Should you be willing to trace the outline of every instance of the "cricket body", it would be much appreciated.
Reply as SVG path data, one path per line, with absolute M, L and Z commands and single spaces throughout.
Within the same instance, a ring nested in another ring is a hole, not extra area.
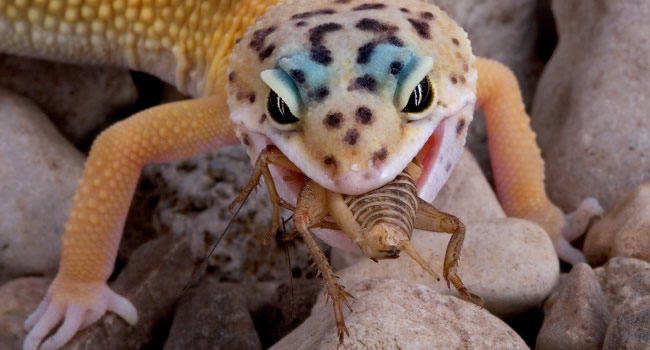
M 460 155 L 474 107 L 477 75 L 469 42 L 464 31 L 437 7 L 418 0 L 401 1 L 398 6 L 352 1 L 288 2 L 272 9 L 247 31 L 233 51 L 228 80 L 229 104 L 235 132 L 247 147 L 251 159 L 257 159 L 252 179 L 233 205 L 241 203 L 264 175 L 274 207 L 272 235 L 279 226 L 279 206 L 293 210 L 296 229 L 306 242 L 324 280 L 328 297 L 332 298 L 340 345 L 347 333 L 341 308 L 349 294 L 339 285 L 327 260 L 312 236 L 312 229 L 329 244 L 344 248 L 356 245 L 372 260 L 396 258 L 403 250 L 433 276 L 438 277 L 409 243 L 413 227 L 453 233 L 445 259 L 444 278 L 456 287 L 464 298 L 481 305 L 481 299 L 468 291 L 456 273 L 465 229 L 457 219 L 428 205 L 446 179 Z M 436 165 L 444 156 L 447 166 Z M 331 229 L 340 229 L 342 233 L 333 233 Z M 324 220 L 329 215 L 335 223 Z

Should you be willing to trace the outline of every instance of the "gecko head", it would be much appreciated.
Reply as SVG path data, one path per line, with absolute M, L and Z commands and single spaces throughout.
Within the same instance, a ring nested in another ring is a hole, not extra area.
M 471 121 L 475 99 L 476 72 L 469 42 L 464 31 L 435 6 L 416 0 L 407 0 L 395 5 L 354 1 L 319 1 L 290 1 L 272 8 L 247 31 L 233 50 L 228 73 L 228 101 L 235 130 L 253 159 L 269 144 L 277 146 L 305 175 L 329 190 L 346 194 L 361 194 L 381 186 L 396 177 L 416 155 L 424 164 L 426 177 L 417 183 L 422 186 L 429 179 L 448 175 L 451 166 L 439 159 L 441 154 L 449 155 L 448 162 L 455 163 L 464 143 L 467 125 Z M 433 170 L 437 162 L 441 164 L 438 176 Z

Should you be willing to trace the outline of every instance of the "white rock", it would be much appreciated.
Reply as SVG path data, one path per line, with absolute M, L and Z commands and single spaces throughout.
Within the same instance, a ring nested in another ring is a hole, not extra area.
M 81 175 L 84 157 L 63 138 L 46 117 L 33 103 L 19 96 L 0 88 L 0 192 L 3 196 L 0 205 L 0 283 L 14 277 L 30 274 L 53 275 L 59 263 L 60 241 L 78 182 Z
M 431 288 L 413 281 L 389 279 L 367 279 L 348 286 L 348 290 L 354 294 L 355 298 L 349 300 L 352 311 L 344 307 L 344 317 L 350 336 L 345 338 L 345 346 L 348 350 L 365 349 L 528 349 L 523 340 L 503 322 L 486 311 L 474 305 L 450 296 L 441 295 Z M 337 349 L 338 340 L 332 306 L 328 304 L 315 307 L 310 317 L 299 327 L 271 348 L 276 350 L 291 349 Z
M 590 0 L 577 0 L 573 1 L 555 0 L 553 5 L 559 36 L 559 43 L 539 82 L 532 113 L 532 126 L 537 131 L 538 141 L 546 159 L 547 188 L 550 196 L 559 206 L 568 211 L 573 210 L 583 198 L 595 196 L 606 209 L 619 197 L 650 178 L 650 124 L 648 114 L 650 107 L 650 93 L 648 61 L 650 45 L 647 35 L 650 30 L 650 3 L 646 0 L 601 0 L 596 4 Z
M 589 262 L 595 265 L 599 265 L 616 256 L 621 256 L 637 258 L 650 262 L 650 215 L 650 183 L 646 183 L 617 201 L 611 209 L 606 212 L 604 216 L 593 225 L 586 236 L 583 250 Z

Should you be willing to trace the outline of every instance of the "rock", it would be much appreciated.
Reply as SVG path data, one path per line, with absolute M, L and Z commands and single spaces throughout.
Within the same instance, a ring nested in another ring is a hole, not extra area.
M 646 349 L 650 348 L 650 295 L 638 299 L 634 302 L 621 308 L 613 318 L 608 328 L 604 343 L 603 350 L 627 350 Z
M 129 71 L 125 69 L 83 66 L 50 62 L 48 61 L 4 55 L 0 55 L 0 85 L 25 96 L 34 101 L 46 112 L 63 135 L 76 145 L 89 145 L 96 135 L 115 120 L 118 115 L 136 102 L 139 94 Z
M 320 280 L 307 280 L 297 279 L 291 282 L 274 283 L 273 289 L 260 293 L 250 290 L 251 283 L 244 284 L 243 290 L 249 303 L 249 309 L 263 348 L 268 348 L 296 328 L 311 314 L 311 310 L 316 301 L 318 295 L 321 291 L 322 284 Z M 252 285 L 259 285 L 259 282 Z
M 465 223 L 467 231 L 462 252 L 458 274 L 470 291 L 482 297 L 485 303 L 485 308 L 499 317 L 509 318 L 538 305 L 546 298 L 557 281 L 559 273 L 559 263 L 550 239 L 543 229 L 537 225 L 521 219 L 505 218 L 486 221 Z M 360 277 L 372 279 L 383 279 L 390 278 L 413 281 L 424 284 L 439 293 L 445 294 L 458 295 L 454 288 L 448 289 L 445 282 L 437 282 L 404 253 L 399 259 L 375 262 L 366 259 L 337 273 L 341 278 L 341 284 L 345 286 L 356 284 Z M 439 276 L 442 276 L 443 259 L 450 235 L 415 230 L 412 240 L 414 248 Z
M 193 259 L 204 260 L 234 215 L 228 210 L 228 206 L 248 182 L 252 169 L 250 161 L 243 146 L 232 146 L 184 161 L 168 164 L 154 164 L 146 166 L 142 176 L 150 185 L 158 198 L 154 212 L 154 226 L 159 234 L 181 236 L 187 236 L 191 245 Z M 279 234 L 271 238 L 266 246 L 262 243 L 271 225 L 272 209 L 266 186 L 261 185 L 249 197 L 226 234 L 209 259 L 208 267 L 213 275 L 222 281 L 237 282 L 245 280 L 252 281 L 287 280 L 291 277 L 309 279 L 316 275 L 309 268 L 311 261 L 307 247 L 300 238 L 287 241 Z M 281 216 L 288 219 L 291 213 L 284 211 Z M 291 259 L 289 268 L 288 255 Z M 288 228 L 289 233 L 294 232 Z
M 537 80 L 542 68 L 542 60 L 537 55 L 536 41 L 530 39 L 538 37 L 537 0 L 512 0 L 492 1 L 470 0 L 427 0 L 443 9 L 467 31 L 475 55 L 487 57 L 498 60 L 513 69 L 521 85 L 525 101 L 530 104 Z
M 493 1 L 471 0 L 427 0 L 443 9 L 467 31 L 475 55 L 491 58 L 500 61 L 514 71 L 521 88 L 524 101 L 529 110 L 532 104 L 534 92 L 543 67 L 544 58 L 539 55 L 539 41 L 548 33 L 553 31 L 539 31 L 538 10 L 538 1 L 532 0 L 507 0 Z M 477 111 L 468 130 L 467 146 L 472 152 L 487 175 L 491 180 L 491 172 L 489 156 L 487 148 L 487 131 L 482 113 Z
M 163 350 L 188 349 L 263 349 L 260 341 L 256 334 L 253 322 L 248 312 L 247 303 L 240 286 L 226 283 L 219 283 L 206 281 L 191 289 L 184 292 L 175 309 L 174 320 L 167 340 L 164 346 Z
M 602 346 L 610 316 L 607 306 L 607 300 L 592 269 L 586 264 L 580 263 L 575 265 L 567 277 L 556 291 L 551 294 L 544 307 L 550 309 L 545 313 L 544 322 L 538 336 L 535 349 L 540 350 L 567 349 L 585 350 L 589 349 L 600 350 Z
M 26 333 L 23 326 L 24 321 L 30 313 L 34 311 L 44 296 L 51 280 L 47 278 L 20 278 L 6 283 L 0 287 L 0 343 L 4 349 L 20 349 Z
M 81 176 L 84 159 L 83 155 L 71 146 L 52 125 L 45 115 L 32 103 L 26 99 L 0 88 L 0 191 L 3 199 L 0 203 L 0 284 L 15 277 L 27 275 L 54 275 L 59 261 L 60 241 L 78 182 Z
M 431 288 L 413 281 L 389 279 L 366 279 L 350 284 L 347 289 L 356 297 L 348 299 L 352 312 L 343 305 L 345 321 L 350 335 L 345 338 L 345 346 L 347 350 L 362 349 L 458 349 L 462 348 L 481 349 L 529 349 L 522 339 L 503 322 L 481 308 L 451 296 L 441 295 Z M 332 307 L 321 303 L 314 308 L 311 315 L 300 327 L 276 344 L 270 349 L 336 349 L 338 341 Z
M 191 277 L 194 267 L 192 260 L 187 258 L 191 253 L 186 240 L 163 237 L 147 243 L 135 250 L 128 264 L 111 286 L 114 291 L 130 300 L 138 311 L 138 323 L 134 326 L 129 326 L 124 320 L 113 314 L 106 315 L 98 322 L 78 333 L 63 349 L 67 350 L 96 349 L 129 349 L 138 348 L 155 341 L 154 337 L 158 335 L 157 328 L 170 313 Z
M 632 258 L 616 257 L 609 260 L 606 264 L 601 267 L 593 269 L 608 299 L 608 307 L 612 315 L 618 314 L 618 309 L 630 304 L 643 297 L 650 295 L 650 263 Z
M 498 201 L 494 192 L 471 153 L 466 149 L 463 153 L 447 182 L 442 187 L 432 204 L 437 208 L 460 218 L 462 222 L 489 220 L 505 217 L 505 213 Z M 331 249 L 330 262 L 336 271 L 362 260 L 367 259 L 360 251 L 347 251 L 340 249 Z
M 586 237 L 583 250 L 589 262 L 594 265 L 599 265 L 616 256 L 621 256 L 637 258 L 650 262 L 650 218 L 648 214 L 650 210 L 650 182 L 641 186 L 617 201 L 611 209 L 598 221 L 592 226 Z
M 483 174 L 478 164 L 470 152 L 466 149 L 449 178 L 436 197 L 432 204 L 439 209 L 456 216 L 464 222 L 487 220 L 506 217 L 506 216 L 497 198 L 495 193 Z
M 650 103 L 646 96 L 650 95 L 650 71 L 647 58 L 650 54 L 650 45 L 646 33 L 650 31 L 650 2 L 643 0 L 618 1 L 614 0 L 601 0 L 596 7 L 593 1 L 556 1 L 552 3 L 559 31 L 559 45 L 545 69 L 539 83 L 532 112 L 532 126 L 538 133 L 538 140 L 546 160 L 547 189 L 552 200 L 566 211 L 572 211 L 583 198 L 593 196 L 598 198 L 603 207 L 608 208 L 621 193 L 625 193 L 650 178 L 650 137 L 650 122 L 647 116 Z

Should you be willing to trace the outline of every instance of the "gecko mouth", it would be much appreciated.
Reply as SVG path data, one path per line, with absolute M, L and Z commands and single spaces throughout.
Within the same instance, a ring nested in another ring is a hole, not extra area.
M 422 173 L 416 183 L 418 194 L 430 184 L 441 171 L 438 168 L 445 166 L 441 161 L 440 156 L 443 150 L 445 142 L 445 137 L 447 132 L 449 121 L 454 116 L 449 116 L 440 121 L 432 134 L 418 153 L 416 157 L 422 165 Z M 295 204 L 297 199 L 298 194 L 304 182 L 308 178 L 304 173 L 294 171 L 284 168 L 271 165 L 271 170 L 280 196 L 289 202 Z M 269 139 L 265 137 L 265 147 L 274 146 L 273 142 Z M 425 191 L 427 197 L 431 196 L 431 191 Z M 426 200 L 433 200 L 429 198 L 422 197 Z M 451 162 L 448 167 L 452 166 Z

